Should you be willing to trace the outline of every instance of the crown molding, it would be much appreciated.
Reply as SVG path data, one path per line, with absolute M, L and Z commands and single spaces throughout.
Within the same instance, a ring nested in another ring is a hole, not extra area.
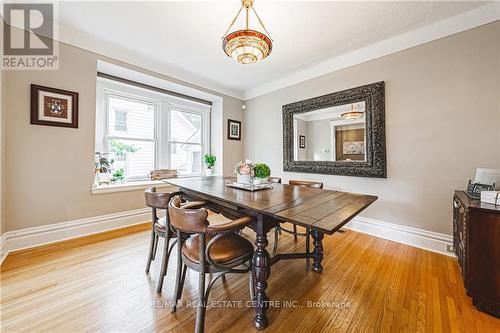
M 464 13 L 413 30 L 390 38 L 360 49 L 329 59 L 293 73 L 281 78 L 255 87 L 244 91 L 244 101 L 287 87 L 336 71 L 365 62 L 394 53 L 464 31 L 486 24 L 500 20 L 500 2 L 493 2 Z

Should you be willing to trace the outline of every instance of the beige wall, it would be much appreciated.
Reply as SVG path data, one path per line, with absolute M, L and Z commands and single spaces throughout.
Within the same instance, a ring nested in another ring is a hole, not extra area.
M 8 71 L 5 82 L 6 90 L 6 166 L 6 231 L 14 230 L 140 208 L 144 207 L 142 191 L 114 193 L 99 195 L 92 195 L 89 190 L 93 182 L 93 162 L 95 134 L 96 72 L 97 60 L 101 59 L 112 62 L 175 82 L 183 82 L 156 73 L 152 73 L 130 65 L 126 65 L 65 44 L 60 44 L 59 54 L 60 62 L 58 71 Z M 31 83 L 49 86 L 79 92 L 79 129 L 29 125 L 30 100 L 29 96 Z M 242 158 L 243 143 L 228 142 L 224 135 L 223 145 L 224 155 L 224 167 L 234 164 Z M 241 100 L 217 94 L 223 97 L 224 119 L 231 118 L 242 119 Z M 225 168 L 225 173 L 232 171 Z M 201 89 L 215 94 L 209 90 Z
M 3 234 L 6 228 L 5 223 L 5 197 L 4 193 L 5 187 L 4 167 L 5 161 L 4 157 L 5 153 L 4 145 L 5 141 L 4 139 L 5 127 L 5 118 L 4 116 L 6 108 L 5 107 L 5 95 L 6 91 L 5 86 L 5 71 L 1 70 L 0 73 L 0 235 Z
M 231 140 L 227 140 L 227 123 L 228 119 L 243 121 L 244 116 L 244 112 L 241 107 L 242 105 L 242 101 L 236 99 L 232 99 L 224 102 L 223 130 L 224 150 L 224 158 L 223 165 L 224 175 L 230 176 L 234 176 L 234 167 L 238 161 L 240 161 L 244 158 L 243 153 L 244 146 L 242 141 Z M 244 131 L 242 128 L 242 135 L 244 135 Z
M 454 189 L 463 189 L 467 181 L 474 176 L 476 167 L 500 168 L 500 44 L 500 21 L 348 68 L 249 100 L 245 113 L 245 153 L 251 160 L 268 162 L 274 175 L 288 179 L 299 178 L 323 181 L 328 188 L 379 195 L 379 200 L 360 215 L 393 223 L 412 226 L 441 233 L 452 234 L 451 202 Z M 293 102 L 378 81 L 386 81 L 387 179 L 383 179 L 306 174 L 283 173 L 282 164 L 282 105 Z

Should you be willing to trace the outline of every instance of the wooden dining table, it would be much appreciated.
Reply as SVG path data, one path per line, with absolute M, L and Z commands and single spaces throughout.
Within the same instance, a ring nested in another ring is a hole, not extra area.
M 377 200 L 376 196 L 280 184 L 273 184 L 272 188 L 252 192 L 245 190 L 226 186 L 227 177 L 200 177 L 198 178 L 177 178 L 163 180 L 168 183 L 179 188 L 180 192 L 190 200 L 202 200 L 207 202 L 207 208 L 231 218 L 238 218 L 242 216 L 254 216 L 254 221 L 250 226 L 255 233 L 255 249 L 252 262 L 252 269 L 255 283 L 254 316 L 254 324 L 257 329 L 264 329 L 269 324 L 266 312 L 270 304 L 270 300 L 266 293 L 272 265 L 280 260 L 311 258 L 313 261 L 312 270 L 319 273 L 323 270 L 321 263 L 324 251 L 322 242 L 324 235 L 332 235 L 367 207 Z M 310 229 L 314 248 L 310 253 L 279 253 L 271 257 L 266 248 L 268 244 L 267 233 L 279 223 L 290 223 Z

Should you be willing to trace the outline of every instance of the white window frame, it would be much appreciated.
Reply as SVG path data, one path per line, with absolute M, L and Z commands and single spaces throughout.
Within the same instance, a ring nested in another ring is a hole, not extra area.
M 131 139 L 151 142 L 155 142 L 154 169 L 171 168 L 170 157 L 170 144 L 171 140 L 170 123 L 171 111 L 175 109 L 181 111 L 198 114 L 202 115 L 202 121 L 201 164 L 203 167 L 203 155 L 210 152 L 210 124 L 211 106 L 180 98 L 150 90 L 98 77 L 97 80 L 97 95 L 96 134 L 95 151 L 102 152 L 108 152 L 109 140 L 114 138 L 119 139 Z M 109 122 L 108 107 L 107 102 L 110 96 L 116 96 L 122 98 L 128 98 L 149 103 L 153 103 L 155 108 L 153 140 L 148 139 L 114 136 L 108 136 Z M 147 180 L 146 176 L 142 177 L 127 177 L 125 181 L 136 181 Z M 204 173 L 202 166 L 199 174 L 180 175 L 180 177 L 189 177 L 200 176 Z

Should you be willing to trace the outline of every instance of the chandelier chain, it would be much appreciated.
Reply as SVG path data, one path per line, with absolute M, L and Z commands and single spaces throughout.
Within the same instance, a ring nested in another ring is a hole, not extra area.
M 233 26 L 235 23 L 238 17 L 243 9 L 243 7 L 242 5 L 236 15 L 232 21 L 230 25 L 224 34 L 221 39 L 225 39 L 224 38 Z
M 260 24 L 265 32 L 272 41 L 273 39 L 272 40 L 271 36 L 267 30 L 263 22 L 262 21 L 254 8 L 255 7 L 251 7 Z

